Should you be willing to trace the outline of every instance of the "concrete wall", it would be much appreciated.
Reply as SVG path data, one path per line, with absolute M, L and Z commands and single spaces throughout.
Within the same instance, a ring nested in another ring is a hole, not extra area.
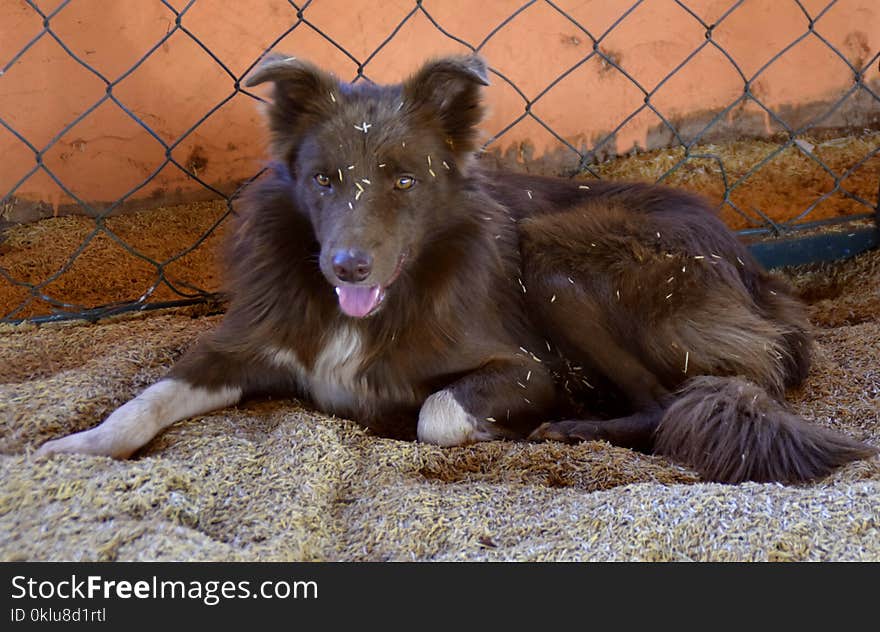
M 139 0 L 73 0 L 49 20 L 51 30 L 74 53 L 113 83 L 112 94 L 173 148 L 171 155 L 187 170 L 227 193 L 257 170 L 263 157 L 265 135 L 255 99 L 235 92 L 234 81 L 183 29 L 175 29 L 175 14 L 158 2 Z M 166 204 L 211 195 L 176 166 L 168 165 L 146 183 L 165 158 L 165 148 L 109 98 L 47 149 L 41 159 L 72 192 L 99 207 L 142 185 L 128 200 L 127 207 Z M 0 76 L 0 117 L 40 151 L 65 127 L 107 94 L 106 83 L 78 63 L 47 33 Z M 527 6 L 480 48 L 491 66 L 531 99 L 593 50 L 592 39 L 547 2 L 539 1 Z M 350 81 L 358 65 L 331 43 L 331 38 L 361 62 L 371 55 L 416 5 L 408 0 L 314 0 L 304 12 L 304 21 L 273 48 L 314 61 Z M 568 75 L 534 105 L 531 111 L 573 146 L 587 150 L 644 105 L 644 94 L 611 65 L 596 56 Z M 650 92 L 706 39 L 706 29 L 672 0 L 644 0 L 599 43 L 602 50 Z M 853 72 L 816 35 L 811 33 L 753 80 L 752 92 L 794 128 L 821 116 L 853 83 Z M 197 0 L 180 22 L 239 78 L 277 38 L 298 21 L 296 11 L 284 0 Z M 688 136 L 743 93 L 743 80 L 729 59 L 709 44 L 651 96 L 651 104 Z M 785 0 L 746 0 L 715 27 L 711 38 L 726 50 L 747 78 L 752 78 L 771 57 L 807 32 L 808 20 L 795 3 Z M 857 68 L 874 58 L 864 77 L 880 93 L 877 53 L 880 48 L 880 4 L 875 0 L 840 0 L 815 21 L 815 30 Z M 435 27 L 423 12 L 417 11 L 367 64 L 364 72 L 376 82 L 398 81 L 432 55 L 468 50 Z M 476 46 L 525 2 L 517 0 L 425 0 L 424 9 L 450 34 Z M 525 163 L 533 170 L 564 171 L 577 165 L 577 156 L 528 116 L 490 145 L 501 161 Z M 0 211 L 0 220 L 81 211 L 47 174 L 39 170 L 21 183 Z M 1 0 L 0 5 L 0 69 L 43 29 L 43 20 L 22 0 Z M 602 157 L 676 142 L 655 113 L 643 108 L 598 153 Z M 633 4 L 628 0 L 556 0 L 556 5 L 598 38 Z M 35 166 L 34 151 L 0 126 L 0 197 L 5 195 Z M 524 99 L 501 77 L 495 76 L 487 94 L 491 114 L 483 126 L 488 140 L 524 113 Z M 706 139 L 773 134 L 778 128 L 763 109 L 750 102 L 731 111 Z M 827 127 L 879 127 L 877 101 L 853 97 L 820 124 Z M 686 0 L 686 4 L 709 25 L 719 20 L 734 0 Z M 804 0 L 802 4 L 814 18 L 829 4 L 825 0 Z M 184 140 L 177 142 L 201 117 L 226 99 L 224 104 Z M 169 32 L 171 36 L 131 73 L 119 79 Z M 62 4 L 59 0 L 36 1 L 47 14 Z M 171 0 L 180 11 L 187 3 Z

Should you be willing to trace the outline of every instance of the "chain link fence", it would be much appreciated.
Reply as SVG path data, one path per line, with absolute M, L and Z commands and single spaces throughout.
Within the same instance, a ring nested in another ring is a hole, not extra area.
M 444 26 L 430 2 L 417 1 L 369 54 L 356 56 L 311 15 L 319 0 L 290 4 L 290 23 L 264 51 L 270 50 L 292 33 L 307 30 L 312 37 L 322 38 L 357 68 L 353 81 L 370 81 L 373 62 L 411 20 L 427 19 L 440 35 L 464 49 L 483 54 L 496 38 L 535 5 L 554 12 L 586 43 L 586 53 L 563 67 L 547 69 L 548 80 L 538 92 L 524 90 L 486 54 L 494 81 L 508 86 L 521 98 L 520 113 L 485 141 L 487 153 L 502 145 L 515 128 L 529 121 L 547 132 L 570 159 L 563 175 L 582 177 L 614 177 L 604 159 L 617 154 L 613 147 L 620 133 L 636 118 L 647 113 L 656 117 L 672 151 L 650 179 L 675 184 L 689 166 L 710 167 L 723 183 L 717 195 L 719 206 L 742 217 L 741 235 L 780 235 L 807 227 L 874 218 L 880 211 L 876 180 L 872 189 L 849 187 L 851 176 L 877 161 L 880 147 L 874 122 L 871 130 L 853 130 L 868 135 L 860 150 L 843 165 L 826 161 L 807 137 L 858 98 L 862 111 L 880 110 L 880 97 L 876 83 L 865 77 L 878 63 L 880 53 L 867 47 L 857 60 L 822 34 L 827 15 L 838 4 L 835 0 L 816 8 L 816 3 L 789 0 L 801 15 L 803 32 L 774 52 L 760 68 L 746 70 L 716 36 L 717 31 L 743 8 L 745 0 L 734 1 L 710 23 L 685 1 L 673 2 L 704 33 L 689 55 L 649 85 L 627 71 L 626 51 L 611 51 L 604 43 L 647 1 L 621 2 L 619 14 L 602 32 L 591 30 L 560 3 L 544 0 L 523 2 L 501 19 L 477 41 L 466 40 Z M 15 204 L 22 185 L 38 173 L 49 178 L 91 219 L 91 227 L 58 267 L 39 279 L 4 266 L 2 232 L 12 226 L 0 213 L 0 283 L 19 292 L 20 302 L 0 308 L 0 322 L 16 322 L 24 318 L 39 321 L 79 318 L 95 319 L 122 312 L 218 300 L 219 294 L 171 276 L 167 270 L 198 249 L 226 222 L 243 190 L 262 173 L 258 171 L 233 190 L 221 190 L 200 176 L 197 161 L 183 161 L 174 151 L 237 95 L 263 100 L 243 87 L 242 80 L 260 60 L 257 55 L 243 72 L 235 71 L 188 27 L 189 17 L 202 0 L 175 3 L 157 0 L 169 14 L 170 27 L 138 60 L 115 78 L 103 73 L 52 28 L 58 17 L 73 4 L 73 0 L 56 1 L 50 11 L 44 2 L 21 0 L 19 5 L 40 17 L 42 28 L 0 67 L 0 81 L 44 40 L 50 39 L 102 86 L 88 107 L 61 127 L 47 142 L 36 142 L 20 131 L 0 106 L 0 127 L 26 148 L 32 162 L 1 196 L 0 211 Z M 82 197 L 46 161 L 47 153 L 72 129 L 101 108 L 110 106 L 127 116 L 161 147 L 162 157 L 142 180 L 109 204 L 99 206 Z M 118 88 L 173 37 L 184 37 L 207 54 L 228 80 L 228 93 L 172 141 L 164 138 L 143 115 L 138 115 L 118 94 Z M 107 219 L 125 207 L 158 174 L 168 168 L 178 170 L 226 205 L 222 212 L 184 248 L 160 259 L 138 248 L 111 226 Z M 599 62 L 605 72 L 621 76 L 640 94 L 641 104 L 629 111 L 616 112 L 617 124 L 587 146 L 557 132 L 538 107 L 560 84 L 586 64 Z M 848 77 L 848 85 L 825 107 L 797 126 L 764 101 L 758 86 L 770 68 L 792 50 L 807 43 L 827 47 Z M 115 303 L 82 304 L 51 290 L 51 285 L 72 269 L 83 252 L 98 238 L 108 239 L 154 272 L 152 282 L 138 289 L 135 296 L 119 296 Z M 668 115 L 657 103 L 656 95 L 707 50 L 721 54 L 742 82 L 742 92 L 722 108 L 684 131 L 682 121 Z M 781 221 L 758 207 L 745 208 L 736 201 L 736 191 L 784 155 L 793 153 L 816 166 L 828 177 L 826 189 L 792 216 Z M 759 108 L 774 130 L 767 153 L 744 170 L 730 172 L 730 154 L 713 150 L 712 133 L 746 105 Z M 849 211 L 840 217 L 813 219 L 814 209 L 833 196 L 850 201 Z M 158 287 L 174 294 L 170 300 L 156 300 Z M 10 86 L 0 83 L 0 95 L 10 92 Z M 44 313 L 33 313 L 36 303 L 45 306 Z

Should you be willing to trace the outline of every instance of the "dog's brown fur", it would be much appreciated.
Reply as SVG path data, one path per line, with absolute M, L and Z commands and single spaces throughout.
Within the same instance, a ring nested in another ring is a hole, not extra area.
M 402 85 L 348 85 L 294 58 L 269 57 L 249 83 L 274 82 L 274 103 L 268 108 L 273 164 L 269 174 L 252 188 L 240 210 L 229 261 L 231 305 L 223 324 L 172 368 L 169 378 L 211 394 L 227 387 L 245 396 L 276 391 L 308 398 L 325 411 L 351 416 L 381 435 L 451 444 L 499 437 L 574 440 L 600 439 L 672 457 L 715 481 L 802 481 L 824 476 L 841 464 L 875 453 L 872 447 L 809 424 L 786 410 L 784 389 L 801 384 L 809 368 L 811 344 L 805 310 L 783 283 L 767 275 L 701 199 L 680 191 L 645 184 L 561 180 L 486 170 L 473 159 L 486 69 L 478 57 L 452 57 L 430 63 Z M 364 319 L 342 313 L 332 287 L 357 288 L 335 273 L 333 254 L 356 248 L 370 256 L 369 276 L 359 285 L 383 288 L 385 299 Z M 44 452 L 88 451 L 125 456 L 138 442 L 108 444 L 105 439 L 131 432 L 109 419 L 101 442 L 85 436 L 51 443 Z M 416 178 L 412 191 L 394 188 L 401 173 Z

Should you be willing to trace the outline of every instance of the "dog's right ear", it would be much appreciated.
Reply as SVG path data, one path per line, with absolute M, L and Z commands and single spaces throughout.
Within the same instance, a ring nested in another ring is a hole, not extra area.
M 339 82 L 332 76 L 322 71 L 309 62 L 275 53 L 265 55 L 258 68 L 245 80 L 245 86 L 250 87 L 267 82 L 274 82 L 273 101 L 267 108 L 269 126 L 272 133 L 271 149 L 275 158 L 287 162 L 291 159 L 293 150 L 305 129 L 326 117 L 327 111 L 339 89 Z

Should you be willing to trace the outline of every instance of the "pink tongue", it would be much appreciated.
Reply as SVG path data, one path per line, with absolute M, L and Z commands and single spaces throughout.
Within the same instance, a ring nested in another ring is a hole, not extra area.
M 371 287 L 357 286 L 342 286 L 336 288 L 340 307 L 344 313 L 352 317 L 361 318 L 367 315 L 377 306 L 380 296 L 380 286 L 376 285 Z

